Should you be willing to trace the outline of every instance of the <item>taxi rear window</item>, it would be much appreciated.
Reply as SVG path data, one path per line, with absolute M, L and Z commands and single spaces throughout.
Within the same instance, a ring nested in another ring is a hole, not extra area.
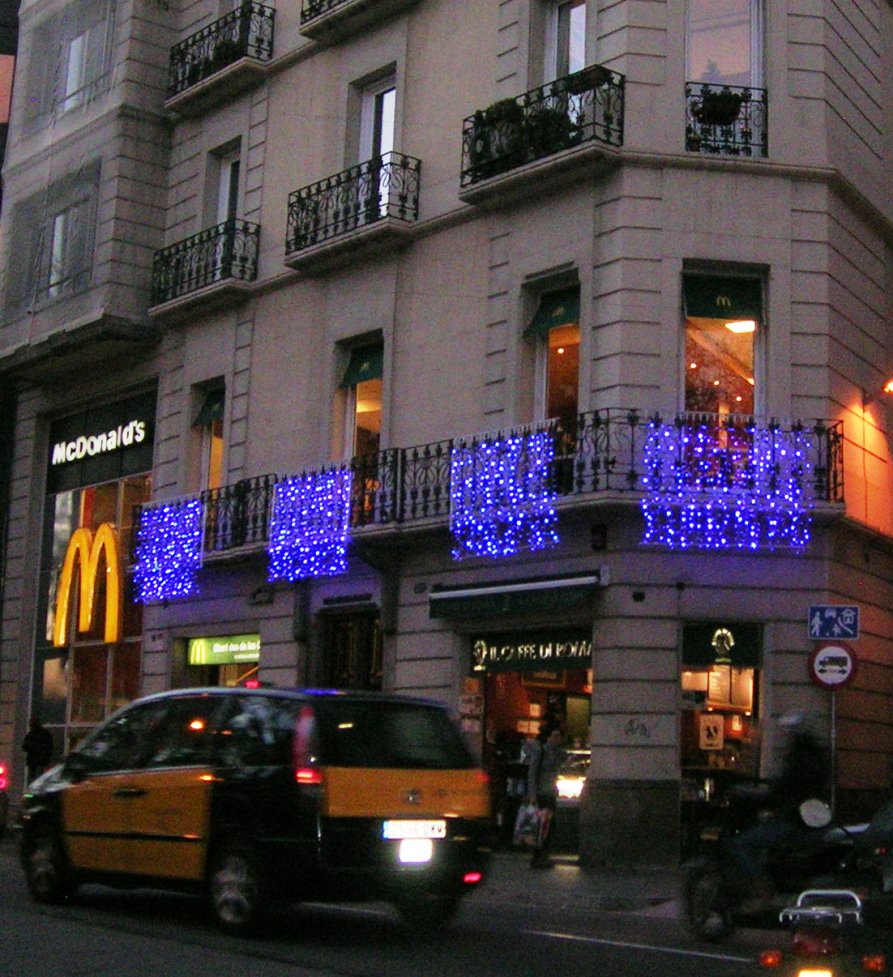
M 467 769 L 474 766 L 474 761 L 464 741 L 444 710 L 438 707 L 412 703 L 394 703 L 368 702 L 346 703 L 342 702 L 318 703 L 315 708 L 323 764 L 346 767 L 421 769 Z

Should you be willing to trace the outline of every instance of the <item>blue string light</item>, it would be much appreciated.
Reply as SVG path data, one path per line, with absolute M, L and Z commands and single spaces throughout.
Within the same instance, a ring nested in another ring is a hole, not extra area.
M 353 479 L 351 469 L 342 468 L 320 473 L 311 473 L 278 482 L 274 489 L 274 501 L 270 527 L 268 579 L 293 581 L 310 577 L 338 575 L 347 572 L 347 552 Z
M 804 548 L 810 541 L 812 499 L 808 496 L 811 483 L 810 432 L 799 425 L 787 432 L 774 425 L 762 428 L 722 426 L 706 422 L 663 424 L 656 420 L 651 422 L 644 447 L 645 491 L 641 506 L 645 522 L 643 542 L 682 550 L 690 548 L 754 550 L 777 547 Z
M 557 517 L 554 505 L 556 493 L 550 485 L 549 474 L 554 455 L 552 439 L 546 431 L 453 447 L 451 457 L 450 526 L 455 542 L 452 552 L 453 559 L 476 556 L 499 558 L 515 554 L 522 550 L 537 551 L 558 544 Z
M 196 574 L 202 565 L 203 507 L 200 498 L 188 501 L 143 508 L 137 530 L 136 563 L 134 569 L 134 584 L 135 600 L 144 603 L 191 596 L 199 592 Z

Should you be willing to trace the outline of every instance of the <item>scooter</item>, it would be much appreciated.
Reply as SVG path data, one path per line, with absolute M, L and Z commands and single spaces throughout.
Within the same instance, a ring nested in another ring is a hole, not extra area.
M 732 852 L 735 837 L 769 814 L 758 809 L 751 796 L 741 805 L 732 800 L 725 806 L 726 818 L 702 828 L 699 854 L 683 865 L 683 908 L 688 929 L 699 940 L 717 942 L 728 937 L 741 918 L 772 915 L 794 894 L 808 888 L 825 888 L 844 883 L 857 835 L 864 825 L 851 829 L 831 824 L 831 808 L 820 800 L 810 799 L 799 806 L 803 844 L 768 850 L 765 883 L 770 890 L 764 904 L 757 908 L 748 905 L 750 884 L 743 879 Z
M 759 967 L 781 977 L 853 977 L 860 974 L 887 974 L 887 960 L 877 937 L 866 927 L 863 903 L 857 892 L 844 889 L 810 889 L 801 893 L 795 903 L 783 909 L 779 915 L 780 922 L 789 928 L 791 935 L 790 945 L 785 949 L 771 948 L 760 951 Z

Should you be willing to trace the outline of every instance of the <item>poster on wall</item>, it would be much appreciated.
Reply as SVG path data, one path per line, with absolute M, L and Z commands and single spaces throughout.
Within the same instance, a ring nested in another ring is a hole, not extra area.
M 724 745 L 724 720 L 722 714 L 710 713 L 702 713 L 699 717 L 699 746 L 701 750 L 722 750 Z

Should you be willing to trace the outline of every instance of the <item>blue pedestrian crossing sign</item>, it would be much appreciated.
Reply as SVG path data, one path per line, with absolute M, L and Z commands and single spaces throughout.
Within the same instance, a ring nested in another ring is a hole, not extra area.
M 821 640 L 830 639 L 859 639 L 859 607 L 854 605 L 813 605 L 809 607 L 808 626 L 808 632 L 811 639 Z

